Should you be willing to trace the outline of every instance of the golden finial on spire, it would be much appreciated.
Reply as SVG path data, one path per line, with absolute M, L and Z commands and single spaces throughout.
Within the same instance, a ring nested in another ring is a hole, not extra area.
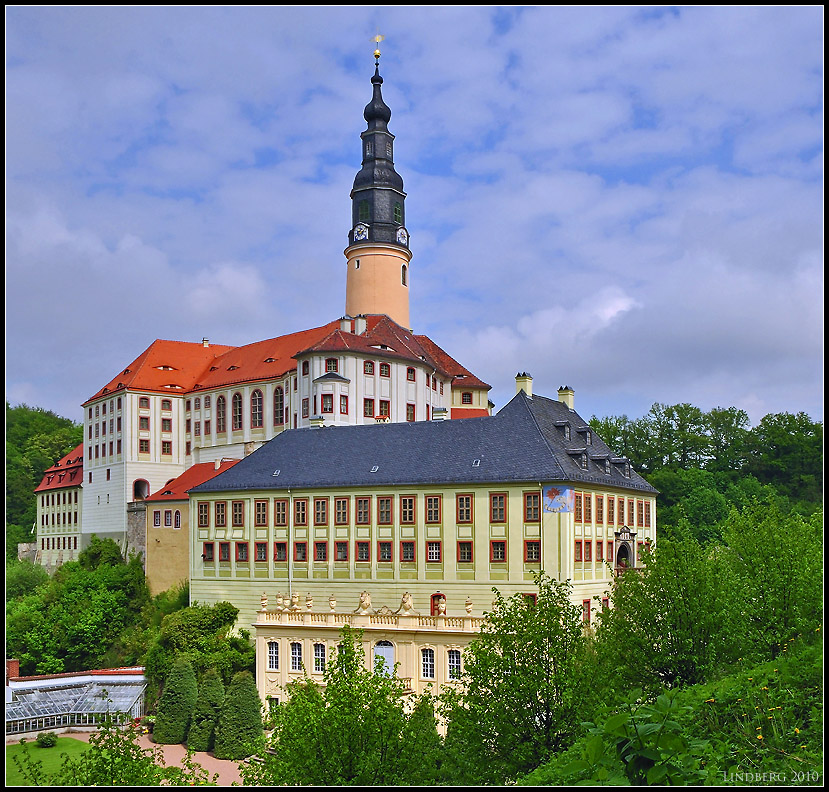
M 379 47 L 380 42 L 384 40 L 384 36 L 378 33 L 372 40 L 377 45 L 373 55 L 378 63 L 381 53 Z

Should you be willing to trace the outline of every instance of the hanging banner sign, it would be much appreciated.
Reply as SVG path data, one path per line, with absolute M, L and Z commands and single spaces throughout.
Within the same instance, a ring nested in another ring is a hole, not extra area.
M 560 513 L 571 513 L 574 511 L 575 497 L 574 489 L 567 487 L 557 487 L 551 486 L 543 489 L 543 509 L 545 512 Z

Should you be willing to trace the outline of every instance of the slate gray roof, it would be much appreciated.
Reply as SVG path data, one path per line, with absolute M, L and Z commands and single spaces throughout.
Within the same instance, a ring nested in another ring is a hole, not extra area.
M 586 445 L 584 431 L 590 426 L 564 403 L 537 395 L 530 398 L 521 391 L 494 416 L 458 420 L 285 430 L 227 471 L 189 491 L 193 493 L 252 490 L 272 490 L 388 486 L 530 482 L 536 483 L 567 482 L 599 485 L 656 494 L 656 490 L 634 471 L 624 476 L 625 460 L 617 457 L 593 431 L 591 444 Z M 588 469 L 580 467 L 581 451 L 587 454 Z M 570 440 L 565 439 L 565 424 L 570 425 Z M 605 472 L 605 459 L 611 459 L 610 473 Z

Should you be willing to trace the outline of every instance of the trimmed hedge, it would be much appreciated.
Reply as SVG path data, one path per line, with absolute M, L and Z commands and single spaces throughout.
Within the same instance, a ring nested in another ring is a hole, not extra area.
M 252 674 L 246 671 L 241 671 L 234 676 L 228 689 L 220 712 L 215 734 L 214 757 L 221 759 L 241 760 L 248 755 L 248 748 L 259 738 L 263 736 L 262 706 Z
M 180 657 L 175 662 L 166 680 L 163 692 L 159 702 L 153 734 L 154 742 L 162 744 L 176 744 L 183 743 L 187 735 L 194 712 L 198 693 L 195 673 L 191 662 L 185 657 Z
M 215 668 L 206 670 L 199 686 L 198 696 L 189 732 L 187 736 L 187 746 L 194 751 L 210 751 L 214 748 L 215 736 L 215 729 L 225 696 L 225 690 L 221 677 Z

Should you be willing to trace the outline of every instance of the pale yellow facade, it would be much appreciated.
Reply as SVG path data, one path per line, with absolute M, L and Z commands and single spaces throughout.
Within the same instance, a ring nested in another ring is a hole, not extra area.
M 402 327 L 411 329 L 409 310 L 409 264 L 412 254 L 406 249 L 390 245 L 375 244 L 352 245 L 344 252 L 348 260 L 346 286 L 346 314 L 353 317 L 362 315 L 385 314 Z
M 145 567 L 147 583 L 153 596 L 188 581 L 189 573 L 189 503 L 185 500 L 155 500 L 146 501 L 146 550 Z

